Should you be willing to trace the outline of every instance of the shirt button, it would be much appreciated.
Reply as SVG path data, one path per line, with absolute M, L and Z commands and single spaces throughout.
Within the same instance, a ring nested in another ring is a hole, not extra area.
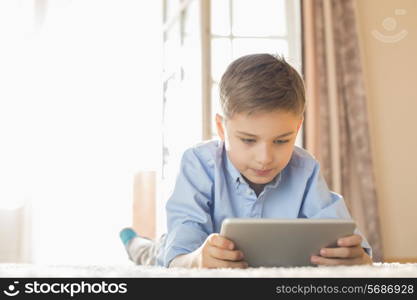
M 247 189 L 247 195 L 253 195 L 253 191 L 249 189 L 248 191 Z

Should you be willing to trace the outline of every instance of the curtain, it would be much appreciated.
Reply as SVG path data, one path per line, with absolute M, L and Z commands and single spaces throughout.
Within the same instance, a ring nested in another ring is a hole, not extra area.
M 363 79 L 363 73 L 361 64 L 359 42 L 356 27 L 354 0 L 302 0 L 303 16 L 304 68 L 307 98 L 305 147 L 321 162 L 322 173 L 326 180 L 330 189 L 343 195 L 347 205 L 360 230 L 364 233 L 373 248 L 373 261 L 380 261 L 382 257 L 382 243 L 378 210 L 378 200 L 375 182 L 368 122 L 368 114 L 366 94 Z

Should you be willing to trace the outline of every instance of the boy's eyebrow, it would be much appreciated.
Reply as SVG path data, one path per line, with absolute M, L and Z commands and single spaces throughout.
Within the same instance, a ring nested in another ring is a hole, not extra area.
M 289 132 L 288 132 L 275 137 L 276 138 L 280 138 L 288 136 L 293 134 L 295 132 L 293 131 Z M 253 134 L 240 131 L 237 131 L 237 133 L 253 137 L 257 137 L 257 136 Z

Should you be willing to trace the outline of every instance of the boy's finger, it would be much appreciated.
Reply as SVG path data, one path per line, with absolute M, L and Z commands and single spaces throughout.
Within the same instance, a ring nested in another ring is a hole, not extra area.
M 362 237 L 359 235 L 355 234 L 355 235 L 348 236 L 343 238 L 340 238 L 338 241 L 338 246 L 343 247 L 350 247 L 360 245 L 362 241 Z
M 242 252 L 237 250 L 229 250 L 213 246 L 208 249 L 209 254 L 213 257 L 218 259 L 232 261 L 238 261 L 242 260 L 244 256 Z
M 230 250 L 234 249 L 234 246 L 233 242 L 223 237 L 218 234 L 211 234 L 208 239 L 210 244 L 217 247 L 226 249 L 230 249 Z
M 240 269 L 248 268 L 248 263 L 244 261 L 235 262 L 227 261 L 226 266 L 226 268 L 242 268 Z
M 248 263 L 244 261 L 238 261 L 238 262 L 222 260 L 218 259 L 213 259 L 211 268 L 248 268 Z
M 317 256 L 312 256 L 310 259 L 311 263 L 315 264 L 316 265 L 324 265 L 328 266 L 345 265 L 355 265 L 360 264 L 360 259 L 342 259 L 328 258 Z
M 352 258 L 359 257 L 364 254 L 364 250 L 360 247 L 341 247 L 339 248 L 324 248 L 320 250 L 320 255 L 324 257 L 333 258 Z

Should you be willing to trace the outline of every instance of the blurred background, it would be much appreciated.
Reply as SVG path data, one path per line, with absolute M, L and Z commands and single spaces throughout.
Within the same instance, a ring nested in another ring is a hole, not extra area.
M 417 18 L 417 0 L 175 0 L 153 1 L 115 0 L 1 0 L 0 5 L 0 262 L 83 264 L 103 264 L 122 263 L 128 260 L 118 235 L 123 227 L 132 226 L 144 235 L 154 238 L 166 231 L 164 204 L 173 187 L 181 154 L 186 148 L 199 141 L 215 138 L 214 116 L 218 109 L 218 82 L 229 62 L 243 55 L 260 52 L 283 55 L 304 77 L 308 104 L 304 123 L 296 144 L 309 150 L 322 164 L 322 170 L 330 188 L 344 196 L 352 215 L 373 246 L 377 261 L 417 262 L 417 228 L 415 218 L 417 207 L 417 140 L 415 135 L 417 102 Z

